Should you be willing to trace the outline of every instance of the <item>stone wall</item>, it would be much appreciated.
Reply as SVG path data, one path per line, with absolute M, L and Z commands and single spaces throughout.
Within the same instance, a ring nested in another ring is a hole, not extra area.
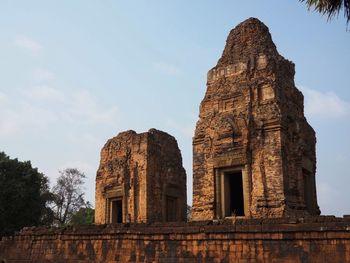
M 97 172 L 96 181 L 95 223 L 102 224 L 112 222 L 112 218 L 113 210 L 122 210 L 121 221 L 115 222 L 143 222 L 186 221 L 186 174 L 182 164 L 182 157 L 175 138 L 167 133 L 154 129 L 152 129 L 147 132 L 138 134 L 134 131 L 130 131 L 122 132 L 115 137 L 107 141 L 101 152 L 101 159 L 99 168 Z M 174 205 L 173 218 L 168 217 L 169 208 L 166 203 L 171 199 Z M 112 202 L 120 202 L 118 207 Z
M 199 116 L 193 140 L 193 220 L 206 220 L 223 218 L 238 214 L 247 217 L 272 217 L 318 215 L 320 212 L 317 204 L 315 184 L 316 161 L 315 150 L 315 132 L 305 119 L 303 112 L 303 96 L 294 83 L 294 64 L 281 56 L 278 52 L 267 27 L 257 19 L 251 18 L 240 24 L 230 32 L 223 53 L 216 66 L 208 72 L 207 89 L 200 106 Z M 242 201 L 238 201 L 233 208 L 231 204 L 237 201 L 229 193 L 238 190 L 243 191 Z M 234 183 L 241 185 L 236 189 L 231 180 L 236 180 L 237 175 L 242 178 Z
M 341 263 L 350 262 L 350 218 L 338 218 L 321 216 L 316 218 L 294 219 L 289 218 L 277 219 L 235 219 L 223 221 L 207 221 L 187 223 L 166 223 L 120 225 L 100 225 L 74 228 L 56 229 L 36 228 L 23 230 L 13 238 L 4 238 L 0 243 L 0 262 L 30 262 L 45 263 L 54 262 L 58 263 L 69 262 L 81 263 L 96 262 L 108 262 L 112 263 L 123 262 L 216 262 L 294 262 Z

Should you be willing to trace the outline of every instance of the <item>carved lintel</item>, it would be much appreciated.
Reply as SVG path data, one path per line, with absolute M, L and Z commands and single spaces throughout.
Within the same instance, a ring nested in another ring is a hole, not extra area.
M 245 154 L 236 154 L 232 155 L 232 154 L 229 155 L 227 154 L 213 159 L 213 163 L 215 168 L 228 167 L 243 165 L 247 163 L 247 159 Z
M 106 199 L 107 198 L 111 198 L 120 197 L 124 196 L 124 184 L 121 185 L 113 187 L 113 189 L 105 189 L 104 194 Z

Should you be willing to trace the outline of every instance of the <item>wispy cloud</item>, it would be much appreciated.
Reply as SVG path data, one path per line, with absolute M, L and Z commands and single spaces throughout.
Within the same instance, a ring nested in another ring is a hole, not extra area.
M 17 47 L 28 50 L 35 54 L 39 53 L 43 48 L 43 47 L 40 43 L 33 39 L 29 37 L 21 35 L 22 36 L 17 36 L 14 41 L 14 43 Z
M 304 95 L 305 99 L 305 110 L 306 116 L 311 117 L 338 118 L 339 117 L 350 116 L 350 102 L 342 99 L 333 91 L 321 92 L 310 88 L 300 87 Z
M 11 136 L 15 134 L 20 131 L 27 131 L 28 128 L 34 130 L 46 129 L 50 123 L 55 122 L 56 118 L 55 114 L 49 110 L 45 108 L 36 107 L 25 103 L 19 105 L 17 100 L 11 100 L 11 103 L 7 103 L 6 105 L 0 105 L 0 116 L 2 116 L 0 119 L 0 136 Z
M 12 111 L 7 109 L 2 109 L 0 106 L 0 115 L 2 116 L 0 120 L 0 136 L 7 136 L 13 134 L 17 129 L 18 131 L 19 126 L 17 121 L 17 117 L 16 113 Z
M 46 69 L 42 69 L 36 69 L 33 74 L 36 81 L 39 82 L 44 82 L 49 81 L 54 79 L 55 77 L 54 73 Z
M 26 90 L 23 90 L 23 94 L 28 98 L 34 100 L 56 100 L 60 101 L 64 99 L 64 94 L 60 91 L 57 89 L 50 87 L 46 85 L 38 85 Z
M 30 89 L 24 90 L 15 95 L 11 95 L 0 92 L 0 125 L 0 136 L 12 136 L 21 131 L 36 131 L 40 129 L 49 129 L 51 124 L 59 124 L 63 127 L 72 126 L 76 126 L 93 127 L 97 125 L 116 125 L 118 114 L 117 107 L 113 106 L 107 106 L 96 100 L 92 94 L 86 90 L 81 90 L 73 92 L 63 92 L 57 89 L 44 85 L 42 86 L 36 86 Z
M 103 143 L 103 142 L 104 141 L 99 138 L 88 132 L 84 132 L 83 134 L 79 134 L 69 133 L 67 136 L 67 140 L 68 138 L 69 142 L 75 145 L 77 145 L 81 148 L 82 148 L 87 145 L 91 146 L 89 147 L 94 147 L 98 149 Z
M 6 94 L 5 94 L 1 92 L 0 93 L 0 104 L 5 103 L 7 101 L 7 97 Z
M 179 132 L 186 137 L 190 138 L 194 135 L 195 121 L 192 122 L 194 123 L 179 123 L 171 119 L 168 119 L 166 122 L 166 123 L 170 128 L 174 129 Z
M 90 93 L 86 90 L 80 90 L 72 93 L 72 102 L 70 106 L 70 112 L 73 117 L 83 119 L 91 123 L 99 123 L 103 124 L 112 123 L 116 120 L 117 114 L 117 108 L 113 106 L 107 109 L 103 109 L 100 106 Z
M 163 62 L 157 62 L 153 64 L 153 67 L 158 71 L 164 74 L 170 75 L 173 76 L 179 75 L 181 72 L 180 68 L 179 68 L 176 66 L 175 65 Z

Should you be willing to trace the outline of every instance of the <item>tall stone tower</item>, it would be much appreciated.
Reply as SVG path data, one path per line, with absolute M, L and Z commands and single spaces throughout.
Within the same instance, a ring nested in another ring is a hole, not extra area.
M 175 138 L 164 132 L 154 129 L 152 129 L 147 132 L 138 134 L 134 131 L 126 131 L 107 141 L 101 152 L 101 161 L 96 177 L 95 222 L 98 224 L 136 222 L 134 223 L 147 222 L 155 222 L 186 221 L 186 174 L 182 164 L 182 157 Z
M 305 119 L 303 109 L 303 94 L 294 86 L 294 64 L 279 55 L 267 27 L 257 19 L 251 18 L 240 24 L 230 32 L 223 53 L 216 66 L 208 72 L 206 94 L 200 105 L 200 111 L 193 141 L 193 220 L 215 219 L 236 216 L 260 218 L 267 217 L 299 216 L 316 215 L 320 213 L 316 200 L 315 177 L 316 164 L 315 147 L 316 140 L 314 131 Z

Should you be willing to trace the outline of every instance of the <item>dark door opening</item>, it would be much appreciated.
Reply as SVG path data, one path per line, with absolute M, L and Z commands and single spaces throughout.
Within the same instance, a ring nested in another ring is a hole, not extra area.
M 304 191 L 304 199 L 307 211 L 312 214 L 313 210 L 313 200 L 312 196 L 313 192 L 312 181 L 311 182 L 312 177 L 311 173 L 304 169 L 303 170 Z
M 177 199 L 178 198 L 174 197 L 167 196 L 166 199 L 166 221 L 170 222 L 173 221 L 177 221 Z
M 122 223 L 123 219 L 122 201 L 123 200 L 119 199 L 117 200 L 113 200 L 111 203 L 111 223 Z
M 241 170 L 236 172 L 230 172 L 226 174 L 225 175 L 225 199 L 224 197 L 225 203 L 225 216 L 244 216 L 244 206 L 243 185 L 242 174 Z

